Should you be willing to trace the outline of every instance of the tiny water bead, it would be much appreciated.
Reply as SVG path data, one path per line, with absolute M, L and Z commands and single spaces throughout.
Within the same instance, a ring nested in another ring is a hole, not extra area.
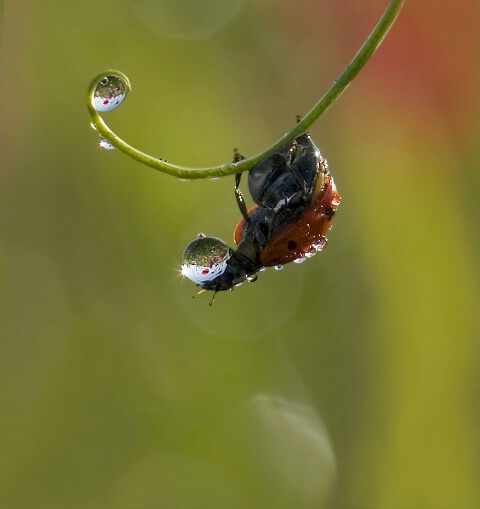
M 313 246 L 316 251 L 319 252 L 324 250 L 328 243 L 328 239 L 325 237 L 323 237 L 320 241 Z
M 108 150 L 114 150 L 116 149 L 114 145 L 113 145 L 105 139 L 101 137 L 98 143 L 98 144 L 101 149 Z
M 276 270 L 278 271 L 283 269 L 283 265 L 276 265 L 274 266 L 275 270 Z
M 301 258 L 298 258 L 292 261 L 297 264 L 301 264 L 305 262 L 308 259 L 304 257 L 299 257 Z
M 123 102 L 131 88 L 127 76 L 107 75 L 99 80 L 95 88 L 93 102 L 95 109 L 99 112 L 108 112 L 114 110 Z

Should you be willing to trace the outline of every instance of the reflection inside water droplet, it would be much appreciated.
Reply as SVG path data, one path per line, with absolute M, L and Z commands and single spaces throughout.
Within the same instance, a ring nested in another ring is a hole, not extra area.
M 130 88 L 130 84 L 118 76 L 110 75 L 101 79 L 97 85 L 94 94 L 94 106 L 97 111 L 102 112 L 107 112 L 116 109 L 124 100 Z
M 305 252 L 305 257 L 308 258 L 312 258 L 317 252 L 316 248 L 312 246 L 310 249 Z
M 278 265 L 274 266 L 275 270 L 281 270 L 283 269 L 283 265 Z

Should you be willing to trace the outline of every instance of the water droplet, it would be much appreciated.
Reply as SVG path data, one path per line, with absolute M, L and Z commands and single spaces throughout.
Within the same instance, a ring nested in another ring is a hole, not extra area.
M 261 267 L 259 270 L 259 272 L 265 272 L 266 271 L 266 267 Z
M 281 264 L 277 265 L 274 266 L 275 270 L 281 270 L 283 269 L 283 265 L 279 265 Z
M 92 121 L 92 123 L 90 123 L 90 127 L 94 130 L 96 131 L 97 130 L 96 123 L 95 125 Z
M 301 264 L 305 262 L 307 258 L 303 257 L 299 257 L 301 258 L 298 258 L 292 261 L 297 264 Z
M 98 142 L 99 147 L 105 150 L 115 150 L 116 148 L 109 142 L 105 139 L 104 138 L 100 138 L 99 143 Z
M 247 277 L 247 281 L 251 282 L 255 282 L 258 278 L 257 274 L 252 274 L 254 275 L 251 275 Z
M 311 258 L 315 255 L 317 251 L 315 247 L 313 245 L 312 247 L 308 249 L 305 253 L 305 257 L 307 258 Z
M 243 281 L 238 283 L 234 286 L 239 287 L 243 285 Z
M 218 238 L 210 237 L 200 236 L 188 244 L 183 253 L 181 270 L 182 274 L 197 284 L 202 285 L 217 278 L 224 273 L 227 268 L 229 259 L 231 255 L 231 251 L 227 244 Z
M 102 112 L 108 112 L 117 108 L 124 100 L 130 89 L 130 85 L 129 82 L 118 76 L 114 75 L 108 75 L 101 79 L 96 86 L 94 94 L 94 106 L 97 111 Z
M 324 250 L 327 245 L 328 241 L 329 240 L 325 237 L 323 237 L 319 242 L 313 245 L 314 249 L 318 252 Z

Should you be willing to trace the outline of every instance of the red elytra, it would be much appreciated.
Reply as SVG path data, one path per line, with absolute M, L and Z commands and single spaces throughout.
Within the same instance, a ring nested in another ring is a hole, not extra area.
M 328 174 L 320 190 L 313 199 L 312 203 L 296 221 L 286 227 L 271 238 L 260 254 L 260 260 L 265 267 L 285 264 L 303 257 L 317 245 L 323 245 L 326 240 L 326 235 L 330 228 L 332 219 L 341 199 L 337 192 L 332 176 Z M 245 222 L 242 217 L 234 230 L 234 238 L 236 245 L 240 243 Z M 248 212 L 249 216 L 259 205 L 255 205 Z

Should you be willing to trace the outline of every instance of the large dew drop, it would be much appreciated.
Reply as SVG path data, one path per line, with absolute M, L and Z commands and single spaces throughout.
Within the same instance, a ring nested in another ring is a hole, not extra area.
M 117 108 L 124 100 L 130 89 L 130 84 L 121 77 L 114 75 L 109 75 L 101 78 L 95 89 L 94 96 L 94 106 L 97 111 L 102 112 L 108 112 Z
M 210 237 L 200 234 L 197 238 L 188 244 L 183 253 L 181 270 L 182 274 L 195 283 L 201 285 L 218 277 L 223 274 L 227 267 L 227 263 L 231 254 L 231 250 L 225 242 L 215 237 Z

